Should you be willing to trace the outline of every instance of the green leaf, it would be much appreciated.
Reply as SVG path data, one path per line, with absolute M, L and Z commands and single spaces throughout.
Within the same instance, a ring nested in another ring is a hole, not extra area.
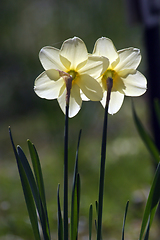
M 93 212 L 93 207 L 91 203 L 89 210 L 89 240 L 91 240 L 92 232 L 92 226 Z
M 124 232 L 126 219 L 127 214 L 128 210 L 129 202 L 128 200 L 126 206 L 125 211 L 124 218 L 122 230 L 122 240 L 124 240 Z
M 58 240 L 63 240 L 63 224 L 62 219 L 61 208 L 60 204 L 59 191 L 60 185 L 58 185 L 57 197 L 58 209 Z
M 76 154 L 76 158 L 74 172 L 73 181 L 72 192 L 71 209 L 71 240 L 76 240 L 78 235 L 78 229 L 79 217 L 80 199 L 80 177 L 78 173 L 78 157 L 79 147 L 81 135 L 81 129 L 79 134 L 78 141 Z
M 36 209 L 32 194 L 30 186 L 25 172 L 20 160 L 16 149 L 14 144 L 11 132 L 11 130 L 9 127 L 9 132 L 12 145 L 15 156 L 17 163 L 18 168 L 21 182 L 24 195 L 27 208 L 28 212 L 32 227 L 35 239 L 37 240 L 41 240 L 39 230 L 38 224 L 38 220 L 37 216 Z
M 44 183 L 43 178 L 42 171 L 39 159 L 38 154 L 35 147 L 30 141 L 31 140 L 26 141 L 28 142 L 28 146 L 32 162 L 34 172 L 35 176 L 36 182 L 39 192 L 42 202 L 44 208 L 47 221 L 48 225 L 48 229 L 50 232 L 49 227 L 48 215 L 47 211 L 46 200 L 45 194 Z
M 153 220 L 158 204 L 158 203 L 160 199 L 160 190 L 159 192 L 160 186 L 160 162 L 157 167 L 157 168 L 152 185 L 150 191 L 147 202 L 145 209 L 143 218 L 141 228 L 140 236 L 139 240 L 141 240 L 144 234 L 147 225 L 148 223 L 148 226 L 146 232 L 146 236 L 149 235 L 150 226 L 151 226 Z
M 31 169 L 27 159 L 23 151 L 19 145 L 17 148 L 18 155 L 23 166 L 23 168 L 25 172 L 31 189 L 33 196 L 37 209 L 39 216 L 41 224 L 44 237 L 45 240 L 49 240 L 50 238 L 50 236 L 48 226 L 48 220 L 47 222 L 46 216 L 42 202 L 34 177 Z
M 159 163 L 160 159 L 160 155 L 158 150 L 153 140 L 146 131 L 143 126 L 135 111 L 134 106 L 134 104 L 132 109 L 133 111 L 133 116 L 135 124 L 140 135 L 146 146 L 156 162 Z
M 99 206 L 98 201 L 95 201 L 96 209 L 97 218 L 98 218 L 98 210 Z M 97 219 L 95 221 L 95 227 L 97 233 Z M 102 235 L 101 234 L 101 236 L 102 236 Z

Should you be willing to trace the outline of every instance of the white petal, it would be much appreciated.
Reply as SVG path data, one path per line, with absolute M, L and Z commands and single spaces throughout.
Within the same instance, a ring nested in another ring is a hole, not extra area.
M 39 75 L 35 81 L 34 90 L 39 97 L 47 99 L 56 99 L 59 95 L 60 90 L 61 88 L 64 84 L 64 81 L 61 77 L 59 80 L 55 81 L 51 80 L 47 75 L 46 72 L 44 72 L 40 75 Z
M 69 106 L 69 116 L 70 118 L 75 116 L 79 111 L 81 107 L 82 103 L 82 100 L 80 95 L 80 91 L 79 87 L 75 84 L 73 84 L 71 91 L 70 101 Z
M 138 71 L 134 69 L 125 69 L 123 70 L 118 72 L 119 77 L 125 78 L 130 74 L 134 74 Z
M 125 69 L 136 69 L 138 66 L 141 60 L 141 57 L 140 50 L 135 48 L 129 48 L 125 49 L 118 51 L 120 61 L 119 62 L 115 68 L 115 72 L 116 70 L 117 72 Z
M 69 116 L 70 118 L 75 116 L 79 111 L 81 107 L 82 101 L 81 97 L 80 96 L 80 90 L 76 84 L 72 86 L 71 92 L 69 106 Z M 66 87 L 65 89 L 61 95 L 62 96 L 58 97 L 58 102 L 64 114 L 66 113 Z
M 122 78 L 123 81 L 125 86 L 125 90 L 124 88 L 123 90 L 126 96 L 139 96 L 145 93 L 147 88 L 147 81 L 143 74 L 141 74 L 138 70 L 135 74 L 131 74 L 126 77 L 127 78 Z
M 90 99 L 86 97 L 86 96 L 80 89 L 80 95 L 82 99 L 82 101 L 90 101 Z
M 55 48 L 51 47 L 47 46 L 49 47 L 46 47 L 42 48 L 39 54 L 39 57 L 43 67 L 44 67 L 45 70 L 52 69 L 56 69 L 64 71 L 66 70 L 62 64 L 59 57 L 59 50 Z
M 66 88 L 65 88 L 61 95 L 57 98 L 57 99 L 62 111 L 63 111 L 64 115 L 66 112 Z
M 100 38 L 96 41 L 93 52 L 94 55 L 103 56 L 108 58 L 110 62 L 111 63 L 115 61 L 118 57 L 118 54 L 111 40 L 105 37 L 101 37 L 103 38 Z
M 70 68 L 72 70 L 76 70 L 77 67 L 79 70 L 78 65 L 81 64 L 83 66 L 82 62 L 85 62 L 88 58 L 88 54 L 87 49 L 84 43 L 80 38 L 76 37 L 69 39 L 64 42 L 61 48 L 60 53 L 60 54 L 62 57 L 61 61 L 63 61 L 64 66 L 68 68 L 70 62 L 71 63 Z M 65 59 L 67 59 L 67 61 L 66 61 Z
M 76 82 L 77 84 L 85 95 L 86 95 L 86 97 L 93 101 L 99 101 L 101 100 L 103 95 L 101 86 L 100 85 L 95 79 L 90 76 L 86 74 L 82 74 L 84 75 L 80 75 L 79 80 Z
M 57 81 L 60 77 L 59 71 L 58 71 L 54 69 L 49 69 L 51 70 L 47 70 L 45 71 L 48 77 L 52 80 Z
M 109 60 L 107 58 L 103 57 L 89 55 L 88 60 L 84 67 L 82 67 L 79 71 L 80 74 L 87 74 L 93 77 L 93 78 L 97 78 L 99 77 L 105 72 L 109 65 Z
M 108 113 L 110 114 L 114 114 L 118 112 L 122 105 L 124 99 L 124 95 L 120 93 L 117 91 L 115 92 L 111 92 L 111 95 L 109 105 Z M 107 91 L 105 91 L 101 103 L 105 109 L 106 101 Z
M 111 97 L 110 99 L 108 112 L 109 114 L 113 114 L 117 113 L 120 109 L 123 103 L 124 97 L 124 95 L 118 92 L 118 91 L 116 92 L 111 92 Z

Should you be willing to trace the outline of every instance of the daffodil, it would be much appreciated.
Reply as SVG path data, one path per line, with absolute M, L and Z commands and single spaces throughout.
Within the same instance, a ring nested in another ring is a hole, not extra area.
M 100 85 L 96 79 L 102 74 L 104 66 L 108 67 L 109 63 L 108 59 L 104 58 L 100 56 L 93 56 L 88 54 L 87 49 L 83 41 L 79 37 L 75 37 L 65 41 L 62 45 L 60 50 L 56 48 L 52 47 L 44 47 L 40 52 L 39 57 L 43 67 L 44 67 L 45 71 L 40 74 L 35 81 L 34 89 L 37 95 L 42 98 L 49 99 L 57 99 L 60 106 L 63 112 L 65 113 L 66 99 L 66 91 L 67 91 L 65 79 L 69 76 L 71 76 L 71 84 L 69 106 L 69 117 L 73 117 L 77 114 L 81 107 L 82 101 L 82 97 L 94 101 L 101 101 L 103 94 L 102 89 Z
M 98 80 L 101 85 L 103 89 L 103 98 L 101 102 L 104 108 L 106 104 L 107 88 L 107 84 L 106 84 L 108 77 L 113 78 L 113 85 L 111 93 L 108 112 L 111 114 L 118 112 L 122 105 L 125 96 L 140 96 L 146 92 L 146 88 L 147 82 L 145 77 L 140 72 L 136 70 L 141 60 L 140 50 L 132 47 L 117 51 L 110 39 L 103 37 L 97 40 L 94 47 L 93 55 L 98 56 L 103 56 L 109 59 L 110 64 L 109 65 L 101 76 Z

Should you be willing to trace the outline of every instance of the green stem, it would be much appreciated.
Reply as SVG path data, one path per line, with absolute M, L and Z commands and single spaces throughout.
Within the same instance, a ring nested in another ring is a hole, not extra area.
M 69 104 L 67 104 L 66 107 L 65 124 L 64 141 L 64 214 L 63 218 L 64 220 L 64 240 L 68 240 L 68 116 L 69 108 Z
M 110 98 L 111 90 L 113 85 L 113 81 L 112 78 L 109 77 L 107 80 L 107 94 L 105 110 L 103 126 L 102 144 L 101 149 L 101 161 L 100 174 L 99 189 L 99 193 L 98 210 L 98 217 L 97 234 L 97 240 L 101 240 L 102 238 L 102 220 L 103 202 L 104 188 L 105 170 L 106 152 L 107 137 L 107 133 L 108 115 L 108 110 Z

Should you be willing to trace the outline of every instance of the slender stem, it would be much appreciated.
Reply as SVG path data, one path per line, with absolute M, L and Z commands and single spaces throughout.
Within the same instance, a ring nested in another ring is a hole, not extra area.
M 63 215 L 64 221 L 64 240 L 68 240 L 68 116 L 69 108 L 69 104 L 66 104 L 66 108 L 65 123 L 64 141 L 64 217 Z
M 97 240 L 101 240 L 102 238 L 102 220 L 103 202 L 104 185 L 105 173 L 105 169 L 106 153 L 107 135 L 108 114 L 108 110 L 110 98 L 111 90 L 113 85 L 113 81 L 111 77 L 107 78 L 107 94 L 105 110 L 103 126 L 102 144 L 101 149 L 101 161 L 100 174 L 99 189 L 99 193 L 98 210 L 98 217 L 97 234 Z

